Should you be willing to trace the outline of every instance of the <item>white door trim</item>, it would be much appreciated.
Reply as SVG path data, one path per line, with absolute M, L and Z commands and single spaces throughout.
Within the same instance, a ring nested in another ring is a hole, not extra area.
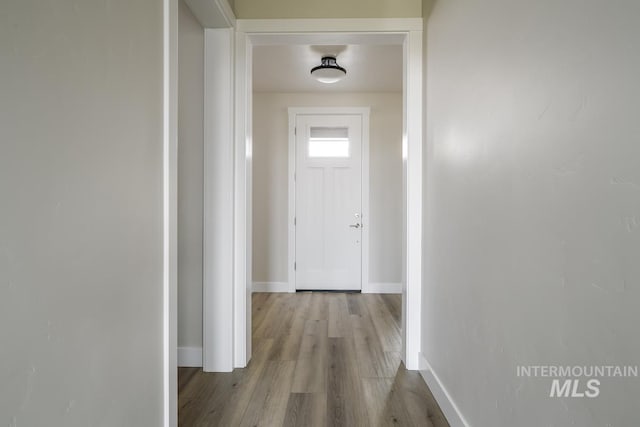
M 251 91 L 251 48 L 246 34 L 229 29 L 206 29 L 205 34 L 205 74 L 204 137 L 205 157 L 204 162 L 205 190 L 204 195 L 203 306 L 203 370 L 210 372 L 227 372 L 247 366 L 251 353 L 251 290 L 252 286 L 251 265 L 251 152 L 252 146 Z
M 295 270 L 294 266 L 296 253 L 295 248 L 296 228 L 294 222 L 296 201 L 295 196 L 296 183 L 294 178 L 296 169 L 296 145 L 295 124 L 297 115 L 360 115 L 362 122 L 362 208 L 362 243 L 361 247 L 362 253 L 361 290 L 365 293 L 369 280 L 369 178 L 369 141 L 370 107 L 291 107 L 287 110 L 289 115 L 288 180 L 288 283 L 289 292 L 296 292 Z
M 163 364 L 163 411 L 162 418 L 164 427 L 177 427 L 177 246 L 177 195 L 178 93 L 178 19 L 179 13 L 177 0 L 163 0 L 163 171 L 162 175 L 163 183 L 163 270 L 162 274 L 163 298 L 163 342 L 162 346 Z
M 227 0 L 185 0 L 185 1 L 203 28 L 230 28 L 235 27 L 236 19 L 232 9 Z
M 252 83 L 251 51 L 254 44 L 291 44 L 310 43 L 347 44 L 356 41 L 361 42 L 379 43 L 383 41 L 401 44 L 404 48 L 403 121 L 403 178 L 405 238 L 403 264 L 403 358 L 407 369 L 418 370 L 421 333 L 422 243 L 422 18 L 395 19 L 342 19 L 236 20 L 235 107 L 236 116 L 235 201 L 234 224 L 228 225 L 235 227 L 234 240 L 235 268 L 233 285 L 234 289 L 234 316 L 229 320 L 234 322 L 234 367 L 244 367 L 250 358 L 251 322 L 251 187 L 252 131 L 251 125 Z
M 204 29 L 205 56 L 204 61 L 204 174 L 203 269 L 203 333 L 202 364 L 204 372 L 229 372 L 233 370 L 233 332 L 228 325 L 232 323 L 234 297 L 233 292 L 233 251 L 234 191 L 233 96 L 233 45 L 234 33 L 233 29 Z M 229 286 L 220 286 L 221 283 L 229 283 Z
M 232 285 L 234 290 L 233 313 L 232 319 L 234 340 L 233 351 L 234 368 L 245 368 L 251 356 L 251 316 L 252 270 L 252 130 L 252 46 L 247 34 L 237 31 L 235 45 L 235 149 L 234 216 L 234 223 L 229 225 L 234 229 L 234 272 Z
M 240 144 L 237 139 L 239 126 L 243 126 L 243 136 L 250 135 L 250 111 L 246 111 L 246 100 L 240 93 L 249 93 L 240 89 L 242 81 L 236 80 L 235 71 L 251 53 L 246 44 L 234 28 L 236 20 L 227 0 L 186 0 L 200 22 L 205 28 L 204 67 L 204 175 L 203 273 L 203 339 L 202 358 L 203 370 L 207 372 L 230 372 L 233 368 L 246 366 L 251 342 L 250 327 L 251 300 L 242 291 L 243 287 L 238 283 L 245 283 L 245 289 L 251 290 L 250 254 L 252 249 L 247 243 L 247 225 L 251 222 L 250 185 L 250 154 L 245 149 L 251 145 Z M 249 204 L 245 203 L 245 194 L 249 194 Z M 207 28 L 214 25 L 221 28 Z
M 423 79 L 423 66 L 422 31 L 409 31 L 404 41 L 404 63 L 403 104 L 403 184 L 403 195 L 405 199 L 404 214 L 406 225 L 404 235 L 406 239 L 403 252 L 405 252 L 403 274 L 402 317 L 403 347 L 402 355 L 406 368 L 412 370 L 419 370 L 419 355 L 421 347 L 422 317 L 421 312 L 422 290 L 422 220 L 423 204 L 422 182 L 423 172 L 422 135 L 423 106 L 422 91 Z

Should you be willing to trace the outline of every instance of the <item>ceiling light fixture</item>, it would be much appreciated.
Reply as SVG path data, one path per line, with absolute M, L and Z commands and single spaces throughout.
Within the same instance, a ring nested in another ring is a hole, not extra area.
M 320 82 L 325 83 L 334 83 L 340 80 L 346 76 L 346 69 L 342 67 L 337 64 L 336 57 L 332 56 L 324 56 L 321 60 L 321 65 L 315 67 L 311 69 L 311 74 L 314 78 Z

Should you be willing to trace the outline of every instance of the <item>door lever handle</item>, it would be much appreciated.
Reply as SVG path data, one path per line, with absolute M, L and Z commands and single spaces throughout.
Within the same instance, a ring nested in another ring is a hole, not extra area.
M 355 223 L 357 224 L 352 224 L 348 226 L 354 228 L 356 228 L 357 229 L 361 227 L 361 224 L 359 223 Z

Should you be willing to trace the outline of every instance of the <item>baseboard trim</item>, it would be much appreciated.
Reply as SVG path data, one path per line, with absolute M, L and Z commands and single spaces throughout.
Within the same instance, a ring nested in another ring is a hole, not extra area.
M 431 391 L 434 397 L 448 421 L 451 427 L 470 427 L 462 415 L 459 409 L 451 397 L 433 369 L 425 357 L 423 353 L 419 353 L 419 367 L 421 376 Z
M 402 294 L 402 284 L 400 283 L 386 282 L 388 283 L 373 283 L 365 284 L 362 288 L 362 293 L 389 294 Z M 288 293 L 290 291 L 288 282 L 253 282 L 252 287 L 252 292 Z
M 289 293 L 289 284 L 286 282 L 253 282 L 252 287 L 252 292 L 261 292 L 282 293 Z
M 402 294 L 402 283 L 395 283 L 389 282 L 391 283 L 373 283 L 365 284 L 362 289 L 362 293 L 390 294 Z
M 177 350 L 177 357 L 178 367 L 202 367 L 202 347 L 179 347 Z

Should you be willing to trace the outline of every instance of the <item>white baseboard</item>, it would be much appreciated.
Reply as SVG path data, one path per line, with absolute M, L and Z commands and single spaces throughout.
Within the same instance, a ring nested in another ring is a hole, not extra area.
M 370 283 L 363 285 L 362 293 L 390 294 L 402 294 L 402 283 Z
M 202 367 L 202 347 L 179 347 L 177 351 L 177 357 L 178 367 Z
M 402 283 L 390 283 L 370 283 L 363 286 L 362 293 L 391 294 L 402 294 Z M 253 282 L 252 287 L 252 292 L 288 293 L 290 291 L 288 282 Z
M 252 292 L 262 292 L 283 293 L 289 293 L 289 286 L 288 282 L 253 282 L 252 287 Z
M 431 391 L 440 408 L 444 414 L 451 427 L 469 427 L 469 426 L 456 405 L 431 366 L 428 362 L 423 353 L 419 353 L 419 358 L 420 372 L 423 379 Z

